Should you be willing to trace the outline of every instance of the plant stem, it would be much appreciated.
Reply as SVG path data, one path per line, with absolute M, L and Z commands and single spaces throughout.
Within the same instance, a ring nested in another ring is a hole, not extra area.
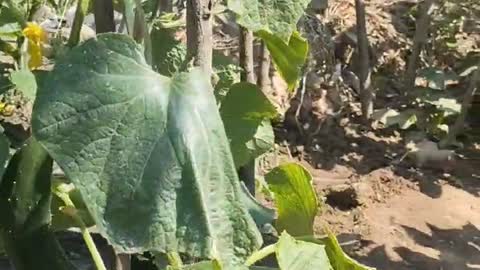
M 254 253 L 246 260 L 245 265 L 247 266 L 251 266 L 258 261 L 259 261 L 272 254 L 275 252 L 276 244 L 272 244 L 265 247 Z
M 81 232 L 88 249 L 96 266 L 97 270 L 106 270 L 106 268 L 100 254 L 99 253 L 97 249 L 93 239 L 85 226 L 85 224 L 81 225 L 79 223 L 81 230 Z
M 168 252 L 167 254 L 167 258 L 170 265 L 174 267 L 175 269 L 179 269 L 182 268 L 183 264 L 182 260 L 180 256 L 177 252 Z
M 409 56 L 407 69 L 406 71 L 404 88 L 405 86 L 405 95 L 415 87 L 416 74 L 421 52 L 424 45 L 427 41 L 428 30 L 430 25 L 430 14 L 431 8 L 435 0 L 425 0 L 418 4 L 418 12 L 416 22 L 416 26 L 414 39 L 412 49 L 411 55 Z
M 255 84 L 255 78 L 253 60 L 253 40 L 254 40 L 252 31 L 242 27 L 240 27 L 240 65 L 243 69 L 241 76 L 241 81 L 245 81 L 250 83 Z
M 94 14 L 96 31 L 97 35 L 99 33 L 116 32 L 115 31 L 114 12 L 113 1 L 111 0 L 94 0 Z
M 254 40 L 252 31 L 242 27 L 240 29 L 240 65 L 243 70 L 241 74 L 241 81 L 250 83 L 255 84 L 255 77 L 253 61 L 254 60 L 253 53 L 253 40 Z M 255 159 L 252 159 L 244 166 L 240 168 L 238 172 L 240 180 L 244 182 L 250 193 L 255 197 L 255 185 L 256 165 Z
M 214 0 L 187 0 L 187 62 L 193 61 L 193 65 L 201 68 L 205 74 L 206 74 L 210 77 L 212 73 L 213 34 L 212 25 L 212 13 L 214 2 Z
M 358 69 L 357 73 L 360 81 L 360 95 L 362 114 L 364 121 L 367 122 L 373 112 L 373 102 L 374 96 L 372 91 L 370 87 L 370 67 L 369 44 L 367 34 L 366 24 L 365 5 L 363 0 L 355 0 L 356 16 L 357 23 L 358 51 Z
M 79 227 L 81 231 L 82 236 L 91 255 L 97 269 L 98 270 L 106 270 L 105 265 L 97 248 L 94 241 L 89 232 L 87 227 L 80 216 L 78 214 L 74 204 L 68 195 L 69 194 L 57 193 L 55 194 L 65 203 L 65 207 L 63 208 L 63 212 L 68 215 L 72 217 Z
M 261 54 L 259 76 L 258 74 L 257 83 L 258 85 L 265 93 L 269 91 L 269 87 L 270 81 L 269 75 L 270 67 L 271 63 L 270 54 L 266 45 L 263 41 L 261 47 Z
M 89 0 L 78 0 L 75 15 L 68 42 L 68 47 L 72 47 L 76 46 L 79 42 L 80 40 L 80 36 L 82 28 L 85 15 L 88 8 L 89 2 Z
M 442 148 L 449 146 L 456 142 L 456 138 L 463 129 L 465 124 L 465 120 L 468 112 L 472 105 L 472 103 L 480 81 L 480 65 L 478 65 L 477 70 L 473 73 L 469 87 L 466 92 L 463 99 L 460 115 L 457 118 L 453 126 L 449 130 L 447 138 L 439 144 Z

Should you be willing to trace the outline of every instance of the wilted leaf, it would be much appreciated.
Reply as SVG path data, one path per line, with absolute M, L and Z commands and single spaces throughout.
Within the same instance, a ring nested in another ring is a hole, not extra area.
M 228 0 L 228 8 L 237 15 L 237 23 L 254 32 L 260 31 L 262 30 L 278 37 L 284 41 L 288 41 L 291 35 L 296 29 L 296 25 L 299 19 L 300 19 L 311 0 Z
M 142 48 L 128 37 L 117 34 L 101 34 L 94 40 L 90 40 L 73 49 L 57 63 L 38 93 L 34 108 L 32 123 L 33 133 L 52 156 L 82 195 L 100 231 L 119 252 L 174 251 L 195 257 L 219 259 L 225 268 L 240 264 L 260 244 L 259 233 L 252 219 L 240 200 L 240 185 L 229 147 L 228 142 L 208 78 L 197 70 L 177 75 L 171 79 L 154 73 L 144 61 Z
M 460 70 L 459 76 L 462 77 L 466 77 L 473 73 L 473 72 L 479 68 L 480 58 L 480 52 L 469 52 L 466 56 L 459 64 L 458 70 Z
M 452 98 L 440 98 L 437 100 L 427 102 L 429 103 L 436 106 L 437 109 L 444 112 L 446 116 L 460 113 L 461 109 L 461 105 L 456 99 Z
M 417 77 L 422 79 L 426 81 L 428 87 L 432 89 L 440 90 L 444 90 L 445 88 L 445 75 L 443 71 L 443 70 L 431 67 L 420 70 Z
M 400 112 L 393 109 L 381 109 L 376 111 L 372 115 L 372 119 L 380 122 L 386 127 L 397 125 L 402 129 L 409 129 L 412 125 L 416 124 L 417 120 L 416 111 L 414 110 L 407 110 Z
M 312 178 L 309 172 L 304 168 L 297 164 L 292 163 L 279 166 L 270 171 L 265 177 L 271 191 L 273 192 L 275 204 L 278 212 L 278 218 L 276 222 L 276 227 L 279 232 L 284 230 L 294 236 L 298 236 L 313 235 L 313 224 L 318 208 L 318 203 L 316 194 L 311 182 Z
M 10 75 L 11 82 L 16 86 L 16 88 L 24 94 L 24 96 L 33 101 L 34 100 L 36 95 L 37 87 L 36 79 L 34 75 L 31 71 L 24 69 L 25 70 L 21 70 L 13 71 Z
M 288 42 L 286 42 L 276 35 L 273 35 L 266 31 L 260 31 L 255 34 L 261 38 L 262 38 L 271 54 L 272 59 L 279 72 L 283 79 L 287 82 L 289 90 L 293 91 L 300 77 L 302 68 L 304 65 L 307 58 L 309 48 L 308 43 L 304 38 L 302 38 L 298 32 L 293 32 Z
M 255 158 L 272 148 L 274 144 L 274 138 L 273 129 L 269 120 L 276 117 L 277 113 L 274 106 L 260 89 L 255 85 L 248 83 L 238 83 L 233 85 L 224 99 L 221 105 L 220 111 L 230 143 L 236 167 L 239 168 L 245 165 L 253 158 Z
M 324 245 L 308 242 L 300 241 L 295 239 L 287 233 L 283 232 L 276 246 L 276 255 L 280 269 L 285 270 L 328 270 L 333 269 L 329 261 Z

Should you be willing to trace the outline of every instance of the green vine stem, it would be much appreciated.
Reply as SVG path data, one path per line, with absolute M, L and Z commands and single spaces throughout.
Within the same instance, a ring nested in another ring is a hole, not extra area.
M 272 244 L 265 247 L 254 253 L 246 260 L 245 265 L 247 266 L 251 266 L 258 261 L 259 261 L 272 254 L 275 252 L 276 244 Z
M 91 255 L 97 270 L 106 270 L 106 268 L 102 258 L 85 224 L 81 217 L 80 217 L 74 204 L 67 193 L 65 193 L 54 191 L 54 192 L 66 205 L 60 210 L 67 215 L 71 216 L 80 228 L 82 236 Z
M 178 252 L 169 252 L 165 255 L 167 255 L 168 263 L 176 269 L 181 269 L 183 265 L 182 259 L 181 258 Z
M 77 6 L 73 23 L 72 27 L 71 25 L 71 30 L 68 42 L 68 47 L 72 47 L 76 46 L 79 42 L 80 40 L 80 36 L 86 12 L 88 8 L 89 4 L 89 0 L 78 0 Z

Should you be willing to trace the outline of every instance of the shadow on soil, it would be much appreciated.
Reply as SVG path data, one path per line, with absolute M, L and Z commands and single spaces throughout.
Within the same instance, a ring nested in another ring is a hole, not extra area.
M 343 120 L 349 118 L 323 120 L 321 128 L 316 128 L 319 124 L 315 117 L 307 114 L 307 115 L 300 114 L 300 122 L 305 123 L 319 131 L 312 134 L 310 130 L 300 133 L 298 127 L 291 122 L 284 122 L 283 126 L 276 129 L 277 143 L 288 146 L 292 157 L 308 162 L 314 168 L 330 171 L 338 165 L 345 166 L 352 169 L 357 175 L 367 175 L 378 169 L 389 167 L 396 175 L 418 184 L 421 192 L 432 198 L 437 198 L 442 195 L 441 180 L 459 188 L 461 188 L 475 196 L 480 196 L 480 151 L 467 149 L 461 151 L 463 158 L 458 158 L 453 168 L 446 170 L 442 163 L 438 166 L 418 169 L 408 157 L 398 164 L 394 162 L 406 152 L 404 134 L 400 135 L 394 128 L 375 130 L 365 130 L 357 119 L 349 119 L 350 123 L 342 124 Z M 445 176 L 446 172 L 450 176 Z
M 401 260 L 393 260 L 388 254 L 385 246 L 379 246 L 372 249 L 367 254 L 359 255 L 358 251 L 346 249 L 353 257 L 364 264 L 376 267 L 378 269 L 401 270 L 431 270 L 435 269 L 452 270 L 467 270 L 480 269 L 480 229 L 471 224 L 466 224 L 462 228 L 456 229 L 442 229 L 432 225 L 428 225 L 431 231 L 431 235 L 406 226 L 403 227 L 408 236 L 421 246 L 434 250 L 437 255 L 435 258 L 422 253 L 411 250 L 406 247 L 395 247 L 393 252 L 397 253 Z M 375 243 L 365 243 L 360 249 L 368 246 Z

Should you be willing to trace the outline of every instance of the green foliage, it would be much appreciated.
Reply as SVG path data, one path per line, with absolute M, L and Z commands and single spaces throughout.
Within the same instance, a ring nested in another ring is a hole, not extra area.
M 239 83 L 232 86 L 221 105 L 220 112 L 230 143 L 231 148 L 235 163 L 236 168 L 240 168 L 246 164 L 251 160 L 261 155 L 273 147 L 274 143 L 274 138 L 273 129 L 269 120 L 276 117 L 277 113 L 275 108 L 261 90 L 255 85 L 248 83 Z
M 256 35 L 262 38 L 271 54 L 274 63 L 283 79 L 287 82 L 289 90 L 293 91 L 301 74 L 303 66 L 307 58 L 308 52 L 308 42 L 303 38 L 302 38 L 298 32 L 293 32 L 287 43 L 278 36 L 277 36 L 263 30 L 256 33 Z
M 324 243 L 326 252 L 328 256 L 330 262 L 334 270 L 373 270 L 373 268 L 368 267 L 361 264 L 356 261 L 348 256 L 342 249 L 338 241 L 333 233 L 326 227 L 327 237 L 321 241 Z
M 218 77 L 218 81 L 215 85 L 215 95 L 217 99 L 217 102 L 221 103 L 228 92 L 234 84 L 240 82 L 240 75 L 242 70 L 239 66 L 235 64 L 231 58 L 223 55 L 219 51 L 214 51 L 213 54 L 212 64 L 213 70 L 217 77 Z
M 73 49 L 58 62 L 38 92 L 33 112 L 32 126 L 34 135 L 56 161 L 84 198 L 99 230 L 119 252 L 161 251 L 174 251 L 186 253 L 193 257 L 218 259 L 226 268 L 240 264 L 260 243 L 259 235 L 253 221 L 240 201 L 240 186 L 224 129 L 217 108 L 211 87 L 203 74 L 195 70 L 189 73 L 176 74 L 172 79 L 156 74 L 146 64 L 140 47 L 128 37 L 116 34 L 101 34 L 94 40 L 90 40 Z
M 241 182 L 242 191 L 241 196 L 241 200 L 245 206 L 248 210 L 250 215 L 251 215 L 258 227 L 260 227 L 266 224 L 273 224 L 275 217 L 275 210 L 271 209 L 264 206 L 260 203 L 252 196 L 243 182 Z
M 27 70 L 18 70 L 10 73 L 10 78 L 11 82 L 15 85 L 18 90 L 22 92 L 24 96 L 28 98 L 30 100 L 35 100 L 35 97 L 37 89 L 37 85 L 35 76 L 31 71 Z
M 297 164 L 292 163 L 282 165 L 271 170 L 265 177 L 270 189 L 274 193 L 274 198 L 278 213 L 278 217 L 276 221 L 276 227 L 279 232 L 285 231 L 294 236 L 298 236 L 313 235 L 313 225 L 314 219 L 317 213 L 318 206 L 318 202 L 315 191 L 312 185 L 312 177 L 306 169 Z
M 67 183 L 66 179 L 58 177 L 55 177 L 52 183 L 52 191 L 54 195 L 52 198 L 51 207 L 52 216 L 51 227 L 54 231 L 59 231 L 71 228 L 78 227 L 77 223 L 71 215 L 67 215 L 62 209 L 66 206 L 64 202 L 60 197 L 63 196 L 68 196 L 71 200 L 75 206 L 77 213 L 88 228 L 96 224 L 88 211 L 87 207 L 78 189 L 75 188 L 72 183 Z
M 0 225 L 6 250 L 9 257 L 16 269 L 21 270 L 37 269 L 42 270 L 70 270 L 75 268 L 68 263 L 62 250 L 49 228 L 50 218 L 50 203 L 51 199 L 50 184 L 52 165 L 52 160 L 42 147 L 33 139 L 29 139 L 24 147 L 14 155 L 10 161 L 0 186 Z
M 390 127 L 393 126 L 398 125 L 400 129 L 407 129 L 416 124 L 417 120 L 416 110 L 410 109 L 412 110 L 406 110 L 399 113 L 397 110 L 385 108 L 386 109 L 380 109 L 376 111 L 371 115 L 372 119 L 378 121 L 386 127 Z
M 452 83 L 458 82 L 459 78 L 457 74 L 452 71 L 446 72 L 440 69 L 433 67 L 429 67 L 420 70 L 417 75 L 417 79 L 424 80 L 426 83 L 426 87 L 436 90 L 446 90 L 448 83 Z
M 202 261 L 204 262 L 200 262 L 193 264 L 189 265 L 185 265 L 181 267 L 177 267 L 169 266 L 168 265 L 167 270 L 220 270 L 223 268 L 215 261 Z
M 297 240 L 286 233 L 282 233 L 276 246 L 276 257 L 281 270 L 299 270 L 314 269 L 329 270 L 333 269 L 330 264 L 329 259 L 325 250 L 325 246 L 318 244 Z
M 10 143 L 7 137 L 2 133 L 0 133 L 0 184 L 2 183 L 3 175 L 5 171 L 7 165 L 11 157 L 10 148 Z
M 16 37 L 20 35 L 23 28 L 26 24 L 26 17 L 27 11 L 22 9 L 19 5 L 12 0 L 6 0 L 1 2 L 0 3 L 0 38 L 5 37 Z
M 310 2 L 310 0 L 228 0 L 228 8 L 237 15 L 237 23 L 246 28 L 254 32 L 265 31 L 279 38 L 284 41 L 288 41 L 293 32 L 296 30 L 296 25 Z
M 228 0 L 228 8 L 237 15 L 237 23 L 253 32 L 264 41 L 281 76 L 287 83 L 290 90 L 293 90 L 301 74 L 301 70 L 306 60 L 308 52 L 308 43 L 296 31 L 296 25 L 310 2 L 309 0 Z
M 182 42 L 177 40 L 173 37 L 174 33 L 172 30 L 160 27 L 158 25 L 154 25 L 151 32 L 151 36 L 152 44 L 156 45 L 152 47 L 152 65 L 154 70 L 165 76 L 170 76 L 181 71 L 183 65 L 186 58 L 187 50 L 186 46 Z
M 176 73 L 184 71 L 187 52 L 187 46 L 179 40 L 174 38 L 176 29 L 161 27 L 163 26 L 157 24 L 153 26 L 151 33 L 152 44 L 155 44 L 152 49 L 152 65 L 154 70 L 165 76 L 171 76 Z M 232 85 L 240 81 L 240 76 L 241 68 L 233 62 L 231 58 L 227 57 L 214 50 L 213 54 L 212 65 L 214 73 L 218 76 L 218 81 L 215 86 L 215 94 L 219 102 L 223 99 Z

